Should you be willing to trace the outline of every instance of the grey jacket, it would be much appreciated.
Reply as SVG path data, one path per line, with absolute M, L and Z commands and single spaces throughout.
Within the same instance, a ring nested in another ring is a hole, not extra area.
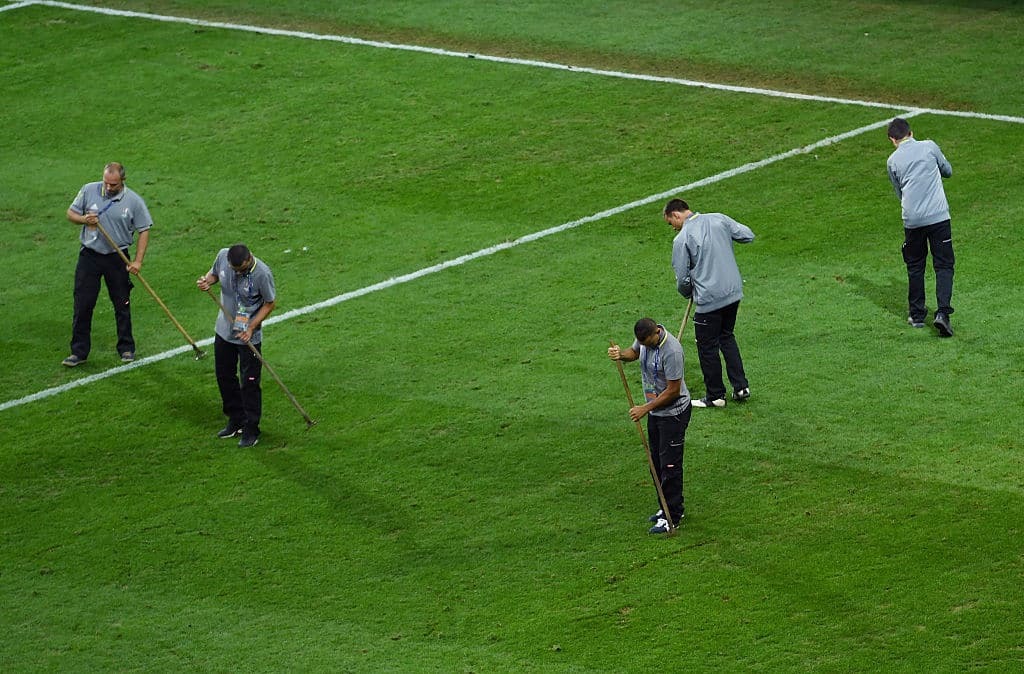
M 714 311 L 739 301 L 743 297 L 742 280 L 734 255 L 732 242 L 749 243 L 755 238 L 753 231 L 748 227 L 721 213 L 696 213 L 686 220 L 682 229 L 673 240 L 672 265 L 675 272 L 678 290 L 685 298 L 693 297 L 698 314 Z
M 911 137 L 900 143 L 887 160 L 888 175 L 897 196 L 901 201 L 904 227 L 909 229 L 931 225 L 950 219 L 949 208 L 941 180 L 952 176 L 952 168 L 937 145 L 931 140 L 918 141 Z

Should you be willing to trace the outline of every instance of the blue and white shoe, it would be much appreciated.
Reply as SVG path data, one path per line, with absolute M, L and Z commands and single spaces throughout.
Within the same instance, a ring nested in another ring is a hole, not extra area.
M 662 517 L 658 519 L 654 525 L 649 530 L 649 534 L 668 534 L 671 530 L 668 520 Z

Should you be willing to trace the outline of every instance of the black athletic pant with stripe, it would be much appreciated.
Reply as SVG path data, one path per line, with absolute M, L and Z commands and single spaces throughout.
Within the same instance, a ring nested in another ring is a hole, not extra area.
M 100 290 L 100 281 L 104 281 L 114 310 L 117 332 L 117 353 L 135 352 L 130 307 L 130 292 L 133 287 L 125 262 L 117 253 L 102 254 L 83 246 L 80 251 L 75 273 L 74 292 L 74 310 L 72 326 L 71 353 L 85 360 L 91 352 L 91 333 L 93 314 Z
M 691 415 L 692 407 L 688 404 L 683 412 L 677 415 L 657 416 L 648 414 L 647 421 L 648 438 L 653 461 L 673 523 L 678 524 L 684 514 L 683 477 L 683 466 L 685 434 Z
M 902 251 L 908 274 L 908 293 L 909 317 L 923 322 L 927 315 L 925 292 L 925 272 L 928 252 L 930 247 L 935 277 L 936 313 L 952 314 L 951 297 L 952 296 L 955 259 L 952 242 L 950 221 L 947 220 L 927 226 L 914 228 L 905 228 L 905 238 Z
M 217 381 L 223 404 L 223 412 L 227 417 L 230 425 L 243 428 L 244 435 L 258 435 L 262 408 L 261 375 L 262 363 L 247 345 L 230 343 L 217 335 L 214 342 L 215 368 Z M 254 344 L 255 349 L 261 353 L 261 344 Z
M 720 353 L 725 362 L 726 375 L 735 392 L 749 387 L 738 345 L 734 333 L 739 303 L 737 302 L 707 313 L 695 312 L 693 319 L 695 337 L 701 369 L 705 386 L 706 396 L 708 400 L 725 399 L 726 389 L 723 380 Z

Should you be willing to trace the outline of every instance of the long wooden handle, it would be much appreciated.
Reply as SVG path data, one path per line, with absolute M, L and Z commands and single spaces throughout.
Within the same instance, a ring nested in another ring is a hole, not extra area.
M 140 273 L 136 273 L 135 275 L 144 287 L 163 310 L 171 321 L 186 339 L 191 346 L 196 355 L 197 360 L 205 355 L 195 342 L 180 323 L 173 315 L 170 310 Z M 123 251 L 116 243 L 102 225 L 97 220 L 97 227 L 126 265 L 131 265 L 130 261 Z
M 682 336 L 690 314 L 693 304 L 693 299 L 692 296 L 689 300 L 683 320 L 681 324 L 677 338 L 680 342 L 682 340 Z

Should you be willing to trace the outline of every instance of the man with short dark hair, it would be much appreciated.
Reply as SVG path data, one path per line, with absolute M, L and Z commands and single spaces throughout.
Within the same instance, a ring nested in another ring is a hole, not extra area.
M 949 206 L 943 188 L 942 179 L 951 177 L 953 170 L 936 143 L 930 140 L 915 140 L 908 121 L 896 117 L 890 123 L 887 131 L 889 139 L 896 148 L 887 159 L 887 171 L 896 195 L 901 200 L 905 239 L 901 250 L 908 273 L 908 323 L 915 328 L 923 328 L 927 315 L 924 274 L 930 247 L 935 277 L 937 307 L 933 322 L 941 337 L 952 337 L 953 333 L 950 321 L 955 259 L 952 242 Z
M 739 303 L 743 296 L 742 288 L 743 282 L 734 255 L 733 242 L 748 243 L 755 238 L 750 228 L 721 213 L 694 213 L 685 200 L 676 198 L 669 201 L 663 211 L 664 220 L 678 233 L 673 240 L 672 263 L 677 282 L 677 289 L 685 298 L 692 298 L 695 305 L 693 323 L 699 358 L 705 386 L 705 397 L 693 401 L 693 406 L 700 408 L 720 408 L 726 405 L 726 390 L 722 377 L 721 355 L 725 361 L 727 376 L 733 388 L 733 400 L 742 401 L 750 397 L 749 385 L 734 332 Z
M 216 435 L 226 439 L 241 434 L 239 448 L 256 446 L 261 433 L 260 424 L 262 409 L 261 375 L 262 363 L 252 349 L 261 352 L 262 337 L 261 324 L 276 306 L 276 290 L 272 272 L 266 264 L 253 256 L 245 244 L 237 244 L 231 247 L 220 250 L 210 270 L 196 281 L 199 290 L 206 291 L 218 282 L 221 287 L 220 300 L 223 310 L 219 310 L 215 326 L 215 370 L 227 425 Z
M 143 263 L 153 222 L 144 200 L 124 184 L 126 173 L 121 163 L 112 162 L 105 165 L 101 181 L 84 185 L 66 212 L 68 220 L 77 225 L 81 225 L 79 254 L 75 272 L 74 293 L 74 307 L 70 355 L 61 362 L 65 367 L 74 367 L 86 361 L 91 351 L 91 329 L 94 310 L 99 293 L 101 278 L 105 283 L 114 311 L 117 333 L 117 352 L 122 362 L 132 362 L 135 357 L 136 346 L 133 337 L 130 304 L 130 292 L 133 287 L 129 274 L 138 274 Z M 117 249 L 126 255 L 137 231 L 139 235 L 134 259 L 126 266 Z M 116 250 L 99 229 L 100 224 L 114 242 Z
M 629 362 L 640 360 L 645 403 L 631 408 L 629 412 L 631 420 L 639 422 L 646 414 L 649 444 L 657 474 L 669 511 L 667 515 L 661 508 L 648 519 L 654 523 L 648 533 L 662 534 L 670 532 L 668 517 L 677 526 L 685 515 L 683 495 L 683 463 L 685 434 L 691 415 L 690 395 L 684 381 L 684 355 L 678 340 L 666 329 L 649 318 L 642 318 L 634 325 L 635 340 L 629 348 L 622 351 L 618 345 L 608 348 L 609 359 Z

